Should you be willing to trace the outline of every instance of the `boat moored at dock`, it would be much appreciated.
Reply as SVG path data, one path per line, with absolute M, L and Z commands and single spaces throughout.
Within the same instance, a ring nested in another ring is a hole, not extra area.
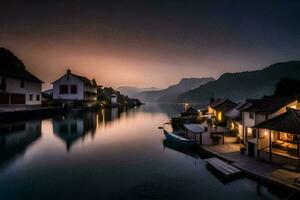
M 182 147 L 192 147 L 196 145 L 197 144 L 196 142 L 186 138 L 180 135 L 184 135 L 184 133 L 179 131 L 174 131 L 170 123 L 166 123 L 165 125 L 164 123 L 163 130 L 164 134 L 167 140 L 168 141 L 174 144 L 178 145 Z

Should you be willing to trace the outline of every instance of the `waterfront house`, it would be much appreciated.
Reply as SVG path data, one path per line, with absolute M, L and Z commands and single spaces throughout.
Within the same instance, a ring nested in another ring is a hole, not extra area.
M 210 103 L 208 107 L 208 113 L 214 117 L 215 117 L 216 121 L 219 122 L 224 122 L 226 120 L 224 114 L 228 111 L 235 107 L 237 104 L 228 99 L 226 99 L 218 98 Z
M 117 103 L 117 95 L 114 93 L 112 93 L 110 97 L 111 103 L 112 105 L 116 105 Z
M 199 114 L 197 110 L 191 106 L 189 107 L 183 112 L 181 112 L 181 115 L 182 117 L 187 116 L 191 116 L 198 117 Z
M 233 133 L 237 134 L 238 138 L 242 138 L 243 136 L 243 130 L 242 113 L 243 109 L 246 109 L 248 105 L 249 106 L 248 102 L 241 102 L 236 106 L 225 113 L 224 114 L 225 117 L 227 121 L 227 128 L 233 132 Z
M 85 106 L 89 107 L 95 105 L 97 101 L 97 84 L 95 80 L 96 79 L 91 80 L 85 77 L 74 74 L 68 69 L 66 73 L 51 84 L 53 84 L 53 100 L 57 101 L 61 101 L 65 104 L 72 104 L 75 102 L 80 102 Z
M 275 98 L 253 99 L 246 100 L 247 104 L 242 108 L 242 123 L 243 129 L 242 140 L 245 144 L 247 149 L 247 154 L 253 156 L 257 156 L 257 131 L 255 126 L 263 122 L 278 116 L 286 112 L 288 107 L 289 108 L 299 109 L 299 104 L 298 97 L 294 97 L 282 98 Z
M 13 53 L 8 50 L 4 48 L 0 48 L 0 108 L 1 110 L 6 109 L 9 107 L 13 107 L 17 105 L 28 106 L 34 106 L 41 105 L 41 95 L 42 81 L 26 69 L 24 63 L 16 57 Z
M 271 119 L 261 123 L 255 126 L 257 130 L 257 158 L 266 160 L 281 164 L 300 166 L 300 142 L 300 111 L 292 108 L 287 108 L 286 112 L 275 117 Z

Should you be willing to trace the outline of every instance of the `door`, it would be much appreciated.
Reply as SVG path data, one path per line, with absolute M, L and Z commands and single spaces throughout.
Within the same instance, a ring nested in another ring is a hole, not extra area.
M 25 104 L 25 94 L 11 94 L 11 104 Z
M 255 154 L 255 147 L 254 143 L 248 142 L 248 155 L 250 156 L 254 156 Z

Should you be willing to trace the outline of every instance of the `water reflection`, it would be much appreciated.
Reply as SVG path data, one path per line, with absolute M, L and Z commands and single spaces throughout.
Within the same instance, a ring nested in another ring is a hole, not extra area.
M 180 103 L 176 104 L 167 104 L 151 103 L 147 103 L 147 106 L 142 107 L 142 111 L 144 112 L 155 113 L 165 113 L 169 118 L 172 117 L 176 116 L 180 113 L 185 110 L 185 104 Z M 201 109 L 205 108 L 205 104 L 189 104 L 189 106 L 191 106 L 195 108 L 196 109 Z
M 105 127 L 107 124 L 108 123 L 112 121 L 116 120 L 120 117 L 121 113 L 126 112 L 126 109 L 121 110 L 117 108 L 113 108 L 109 109 L 101 109 L 99 112 L 98 117 L 97 115 L 98 120 L 98 124 L 101 128 L 101 126 Z
M 162 142 L 164 149 L 167 149 L 175 151 L 191 157 L 197 159 L 199 158 L 197 154 L 193 150 L 185 148 L 180 147 L 169 142 L 168 142 L 165 138 Z
M 9 165 L 13 161 L 26 152 L 26 150 L 30 145 L 41 137 L 41 120 L 35 120 L 31 121 L 11 123 L 4 123 L 0 124 L 0 168 L 3 168 Z
M 46 120 L 42 120 L 5 124 L 1 126 L 0 145 L 0 167 L 6 163 L 11 162 L 0 174 L 0 199 L 101 199 L 221 199 L 225 198 L 236 199 L 278 199 L 283 196 L 272 193 L 269 188 L 259 184 L 255 181 L 247 178 L 239 179 L 224 185 L 212 174 L 206 168 L 206 164 L 199 153 L 177 147 L 164 141 L 164 136 L 158 126 L 167 121 L 169 117 L 181 111 L 182 106 L 177 106 L 149 104 L 143 107 L 129 110 L 100 110 L 96 112 L 72 112 Z M 77 142 L 85 140 L 81 143 Z
M 68 152 L 69 152 L 73 144 L 74 144 L 80 139 L 84 140 L 84 139 L 89 133 L 93 137 L 95 133 L 97 124 L 97 112 L 71 112 L 64 115 L 55 117 L 52 121 L 53 125 L 53 133 L 59 138 L 63 141 L 65 142 L 66 148 Z
M 80 140 L 84 140 L 86 136 L 90 135 L 93 139 L 96 129 L 102 127 L 106 127 L 109 123 L 117 120 L 121 115 L 121 114 L 127 110 L 120 110 L 117 108 L 113 108 L 111 109 L 102 109 L 98 112 L 89 111 L 89 112 L 84 111 L 70 112 L 64 115 L 54 117 L 52 120 L 53 128 L 53 133 L 64 142 L 68 153 L 72 147 L 76 142 Z

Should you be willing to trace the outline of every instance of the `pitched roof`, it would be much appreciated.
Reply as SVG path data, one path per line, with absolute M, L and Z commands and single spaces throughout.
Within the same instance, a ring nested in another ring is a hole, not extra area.
M 241 103 L 240 103 L 233 108 L 227 111 L 224 115 L 228 118 L 233 119 L 237 119 L 241 116 L 241 112 L 243 109 L 248 103 L 247 102 L 243 102 Z
M 196 109 L 190 106 L 185 112 L 186 113 L 194 114 L 198 113 Z
M 87 85 L 91 86 L 92 87 L 97 87 L 97 83 L 95 79 L 93 79 L 91 80 L 86 77 L 74 74 L 75 73 L 71 73 L 71 70 L 67 70 L 66 74 L 65 74 L 56 80 L 52 82 L 52 84 L 54 83 L 63 77 L 68 74 L 70 74 L 74 76 L 83 82 Z
M 213 101 L 210 105 L 210 107 L 218 111 L 224 112 L 224 113 L 230 110 L 236 106 L 237 104 L 228 99 L 224 99 L 218 98 L 217 100 Z M 225 102 L 226 104 L 227 103 L 225 108 L 224 106 Z
M 209 106 L 212 108 L 213 108 L 225 102 L 227 100 L 225 99 L 219 98 L 217 99 L 212 102 L 211 102 Z
M 293 97 L 277 98 L 273 98 L 255 99 L 250 99 L 246 100 L 249 104 L 248 108 L 247 108 L 243 110 L 249 112 L 262 113 L 271 113 L 275 112 L 281 108 L 289 104 L 298 99 L 299 98 L 295 96 Z
M 71 72 L 72 75 L 78 78 L 82 81 L 87 85 L 94 87 L 97 87 L 97 83 L 96 83 L 95 79 L 91 80 L 86 77 L 77 75 L 72 73 Z
M 16 57 L 12 52 L 7 49 L 3 48 L 0 48 L 0 75 L 25 80 L 34 82 L 38 82 L 42 83 L 42 81 L 38 78 L 28 71 L 27 71 L 25 66 L 23 62 Z
M 287 112 L 286 112 L 276 117 L 261 123 L 255 126 L 255 128 L 264 128 L 266 129 L 279 131 L 289 133 L 295 134 L 299 134 L 300 136 L 300 110 L 293 109 L 288 107 Z

